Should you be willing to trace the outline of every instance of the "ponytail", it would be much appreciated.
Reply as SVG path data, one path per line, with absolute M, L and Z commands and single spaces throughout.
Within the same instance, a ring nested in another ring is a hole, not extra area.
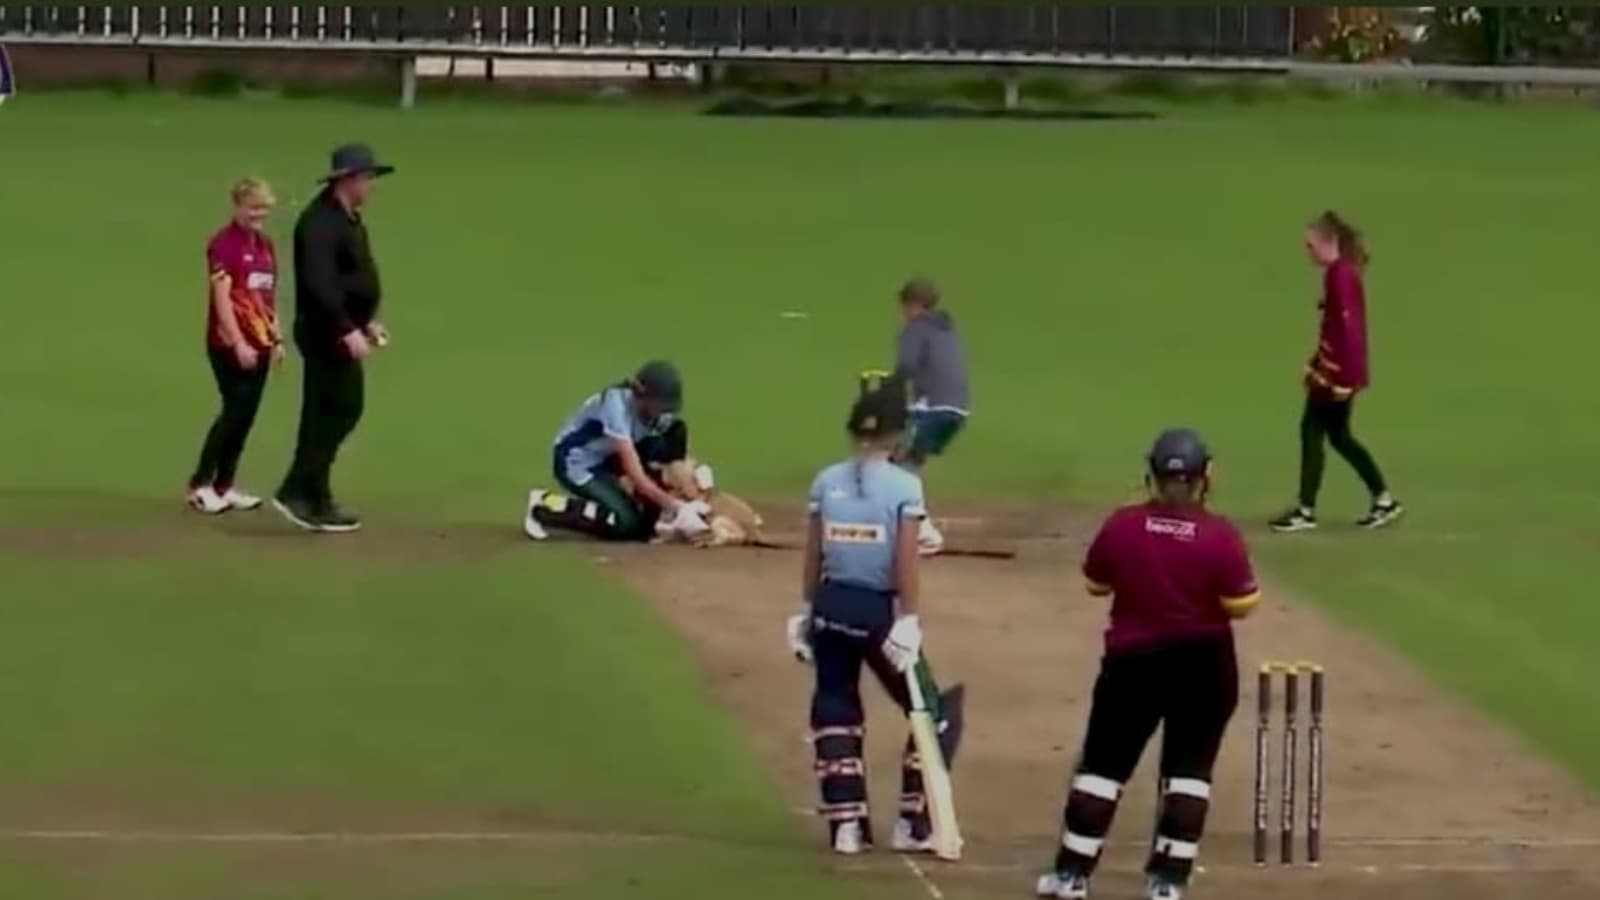
M 1338 246 L 1340 258 L 1358 267 L 1364 267 L 1370 260 L 1361 232 L 1351 223 L 1332 210 L 1328 210 L 1317 217 L 1312 226 L 1318 233 L 1334 240 Z

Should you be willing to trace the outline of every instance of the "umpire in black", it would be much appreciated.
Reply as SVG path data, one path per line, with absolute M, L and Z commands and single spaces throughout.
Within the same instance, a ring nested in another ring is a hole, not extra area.
M 335 150 L 321 191 L 298 218 L 293 237 L 296 315 L 293 335 L 304 362 L 302 406 L 293 463 L 274 499 L 276 509 L 299 528 L 312 531 L 346 533 L 360 529 L 360 518 L 340 509 L 333 497 L 330 472 L 339 450 L 360 419 L 364 404 L 363 359 L 388 343 L 388 333 L 375 318 L 381 301 L 381 284 L 361 213 L 377 179 L 392 173 L 394 167 L 380 164 L 369 146 L 352 143 Z

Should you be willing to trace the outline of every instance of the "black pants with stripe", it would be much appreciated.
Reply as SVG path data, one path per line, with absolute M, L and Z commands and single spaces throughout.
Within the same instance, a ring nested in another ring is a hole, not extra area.
M 213 349 L 208 353 L 209 361 L 221 401 L 221 408 L 208 431 L 195 469 L 190 480 L 190 487 L 214 486 L 222 492 L 234 485 L 239 463 L 262 400 L 270 368 L 269 353 L 263 352 L 255 369 L 242 369 L 232 351 Z
M 894 621 L 895 595 L 838 583 L 823 583 L 813 601 L 812 645 L 814 653 L 815 682 L 810 712 L 815 763 L 821 797 L 820 812 L 832 830 L 849 821 L 861 822 L 871 840 L 864 748 L 866 721 L 860 686 L 864 668 L 870 671 L 901 710 L 910 710 L 909 689 L 904 678 L 883 654 L 882 645 Z M 909 735 L 902 756 L 900 816 L 910 822 L 913 838 L 926 838 L 929 827 L 920 761 Z
M 1057 872 L 1091 875 L 1123 791 L 1158 726 L 1162 728 L 1160 767 L 1161 804 L 1148 872 L 1178 885 L 1188 882 L 1208 811 L 1212 773 L 1226 728 L 1235 709 L 1238 696 L 1237 660 L 1231 636 L 1196 639 L 1146 650 L 1106 655 L 1094 688 L 1093 701 L 1081 755 L 1064 814 L 1063 836 L 1056 862 Z
M 1309 392 L 1300 422 L 1301 456 L 1299 502 L 1305 509 L 1315 509 L 1325 470 L 1325 443 L 1332 446 L 1336 452 L 1350 464 L 1372 496 L 1376 497 L 1388 490 L 1381 470 L 1370 452 L 1353 434 L 1351 426 L 1354 399 L 1339 400 Z

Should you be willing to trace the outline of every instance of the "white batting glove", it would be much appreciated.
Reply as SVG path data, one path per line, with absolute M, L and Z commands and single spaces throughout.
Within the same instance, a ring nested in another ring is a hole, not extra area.
M 804 663 L 810 663 L 813 659 L 813 652 L 810 641 L 811 627 L 811 616 L 808 612 L 791 616 L 787 621 L 786 633 L 790 649 L 796 659 Z
M 923 639 L 918 615 L 906 615 L 897 618 L 881 648 L 889 661 L 898 671 L 905 672 L 915 664 L 919 656 Z
M 694 539 L 711 531 L 707 518 L 711 510 L 707 504 L 697 501 L 697 502 L 679 504 L 671 526 L 673 530 L 688 539 Z

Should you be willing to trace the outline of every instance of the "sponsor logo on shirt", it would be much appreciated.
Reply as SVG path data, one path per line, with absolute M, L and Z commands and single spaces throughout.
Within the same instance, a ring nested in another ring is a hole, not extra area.
M 1145 518 L 1145 529 L 1147 533 L 1169 537 L 1186 542 L 1195 540 L 1197 536 L 1197 524 L 1190 521 L 1151 516 Z
M 830 543 L 859 544 L 882 544 L 887 542 L 887 530 L 883 525 L 824 522 L 824 540 Z
M 275 285 L 275 277 L 272 273 L 262 272 L 252 272 L 247 276 L 246 283 L 247 290 L 260 291 L 272 290 Z

